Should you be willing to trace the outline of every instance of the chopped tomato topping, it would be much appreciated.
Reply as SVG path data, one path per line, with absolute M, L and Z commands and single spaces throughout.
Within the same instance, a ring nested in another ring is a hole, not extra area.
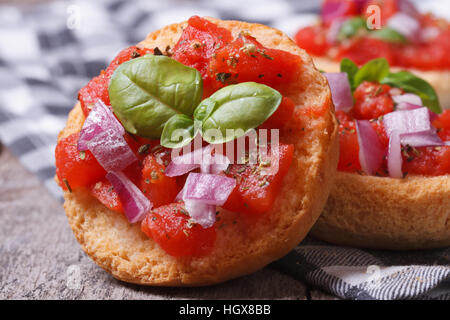
M 151 211 L 142 222 L 141 227 L 142 231 L 157 243 L 169 254 L 176 257 L 187 256 L 193 256 L 195 257 L 207 255 L 212 250 L 216 237 L 216 232 L 214 226 L 206 229 L 202 228 L 199 224 L 192 223 L 182 201 L 168 205 L 162 206 Z
M 434 120 L 433 125 L 438 131 L 438 134 L 442 140 L 446 141 L 450 141 L 450 109 L 448 109 L 444 111 Z
M 321 56 L 325 55 L 329 49 L 329 45 L 326 38 L 326 34 L 325 30 L 320 26 L 309 26 L 304 28 L 303 28 L 298 31 L 295 36 L 295 40 L 298 45 L 312 55 Z
M 184 30 L 179 40 L 173 49 L 173 54 L 172 58 L 188 66 L 195 68 L 201 73 L 204 83 L 204 96 L 206 97 L 211 94 L 212 84 L 214 80 L 208 72 L 209 59 L 212 57 L 215 51 L 232 41 L 232 36 L 229 30 L 219 27 L 215 24 L 197 16 L 193 16 L 188 21 L 188 25 Z
M 370 120 L 372 126 L 376 131 L 380 141 L 383 146 L 387 150 L 389 142 L 389 138 L 386 133 L 383 123 L 380 117 L 393 111 L 393 102 L 390 93 L 391 86 L 367 82 L 363 82 L 355 91 L 354 96 L 355 100 L 355 104 L 352 110 L 347 114 L 342 111 L 337 111 L 336 116 L 339 121 L 340 147 L 340 157 L 338 167 L 339 171 L 356 172 L 361 170 L 359 159 L 359 148 L 355 126 L 355 120 L 365 119 Z M 423 147 L 413 148 L 409 146 L 402 146 L 402 152 L 403 162 L 402 169 L 405 174 L 434 175 L 442 175 L 450 173 L 450 147 L 446 146 L 436 147 Z M 432 125 L 437 129 L 437 133 L 444 142 L 450 140 L 450 110 L 446 110 L 435 119 Z M 385 158 L 376 175 L 386 175 L 387 160 Z
M 253 37 L 242 34 L 229 45 L 217 50 L 215 55 L 211 59 L 209 69 L 211 76 L 215 81 L 216 90 L 227 85 L 236 83 L 252 81 L 265 84 L 283 93 L 285 89 L 297 79 L 302 61 L 300 57 L 282 50 L 266 48 Z
M 412 148 L 407 146 L 403 148 L 403 168 L 404 172 L 426 175 L 431 175 L 435 176 L 440 175 L 450 174 L 450 146 Z M 450 141 L 450 110 L 445 110 L 433 121 L 433 125 L 437 130 L 439 137 L 444 141 Z
M 380 20 L 382 26 L 386 25 L 387 20 L 399 11 L 398 6 L 398 0 L 371 0 L 366 3 L 366 5 L 364 9 L 363 8 L 362 14 L 363 14 L 368 18 L 374 14 L 374 10 L 368 10 L 370 6 L 374 6 L 374 5 L 378 7 L 380 11 Z
M 133 58 L 137 57 L 153 51 L 149 49 L 141 49 L 134 46 L 132 46 L 121 51 L 113 60 L 105 71 L 102 70 L 99 76 L 93 78 L 87 85 L 80 89 L 78 96 L 84 115 L 88 115 L 92 107 L 99 99 L 107 105 L 111 104 L 110 103 L 108 89 L 110 78 L 118 65 Z
M 354 93 L 355 104 L 351 112 L 354 118 L 361 120 L 364 119 L 370 120 L 371 119 L 375 119 L 394 110 L 394 104 L 389 91 L 392 88 L 388 85 L 384 85 L 365 81 L 358 86 Z
M 75 133 L 60 140 L 57 145 L 55 151 L 56 174 L 63 189 L 66 190 L 75 189 L 81 187 L 85 187 L 102 179 L 106 174 L 106 172 L 97 161 L 90 151 L 78 151 L 77 148 L 79 133 Z
M 144 194 L 152 203 L 154 208 L 155 208 L 172 203 L 181 189 L 177 184 L 176 178 L 168 177 L 164 174 L 166 166 L 158 161 L 154 155 L 151 154 L 146 156 L 143 162 L 142 177 L 141 176 L 140 188 Z
M 291 99 L 287 97 L 283 97 L 283 98 L 278 108 L 271 117 L 264 122 L 259 128 L 266 129 L 279 129 L 283 128 L 286 123 L 292 118 L 295 107 L 294 103 Z
M 362 169 L 359 161 L 359 148 L 356 129 L 354 120 L 343 111 L 336 111 L 336 116 L 339 122 L 339 135 L 340 155 L 338 165 L 338 170 L 341 171 L 354 172 Z
M 407 46 L 402 50 L 398 51 L 399 58 L 398 59 L 400 65 L 406 67 L 413 67 L 424 70 L 441 69 L 450 69 L 450 60 L 448 57 L 448 53 L 450 50 L 450 28 L 447 28 L 447 30 L 443 31 L 432 41 L 428 43 L 420 44 L 413 46 Z
M 450 174 L 450 147 L 446 146 L 438 147 L 422 147 L 414 148 L 407 146 L 401 148 L 402 150 L 403 162 L 402 169 L 405 174 L 414 174 L 436 176 Z
M 108 105 L 110 104 L 109 97 L 108 88 L 109 78 L 106 76 L 104 71 L 101 71 L 100 75 L 90 80 L 87 85 L 80 89 L 78 95 L 78 99 L 80 102 L 82 110 L 86 117 L 89 113 L 93 104 L 95 104 L 99 99 Z
M 110 209 L 117 212 L 124 213 L 123 205 L 118 195 L 114 190 L 112 185 L 106 178 L 100 181 L 89 186 L 89 190 L 91 194 L 95 197 L 104 205 Z
M 362 65 L 373 59 L 383 57 L 388 61 L 390 65 L 394 65 L 395 61 L 393 50 L 391 48 L 390 44 L 378 39 L 372 38 L 363 37 L 359 38 L 354 38 L 348 41 L 341 44 L 338 48 L 337 54 L 334 58 L 335 60 L 340 61 L 344 58 L 347 58 L 359 65 Z
M 228 177 L 234 177 L 237 183 L 236 187 L 232 192 L 223 207 L 227 210 L 254 215 L 260 215 L 271 210 L 278 194 L 281 190 L 283 179 L 287 173 L 291 164 L 293 158 L 294 146 L 280 143 L 278 151 L 272 150 L 269 145 L 266 159 L 258 159 L 257 164 L 232 164 L 225 173 Z

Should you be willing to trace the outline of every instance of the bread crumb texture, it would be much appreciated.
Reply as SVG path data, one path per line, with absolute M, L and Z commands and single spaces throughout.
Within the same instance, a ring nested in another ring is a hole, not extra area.
M 163 251 L 155 242 L 140 231 L 140 224 L 130 225 L 124 216 L 108 209 L 100 203 L 85 190 L 76 190 L 72 193 L 66 192 L 64 205 L 70 225 L 77 239 L 86 253 L 101 267 L 118 279 L 129 282 L 149 285 L 172 286 L 194 286 L 212 284 L 253 272 L 288 253 L 292 249 L 304 238 L 322 211 L 332 185 L 338 159 L 337 123 L 334 117 L 329 88 L 324 77 L 315 68 L 310 57 L 282 32 L 262 25 L 233 21 L 224 21 L 208 18 L 222 27 L 227 28 L 236 36 L 241 30 L 246 30 L 265 46 L 285 50 L 300 56 L 303 61 L 300 80 L 292 86 L 289 97 L 293 99 L 298 108 L 320 108 L 327 107 L 327 112 L 322 117 L 310 118 L 297 111 L 297 116 L 292 121 L 292 133 L 289 137 L 289 142 L 295 144 L 294 160 L 286 177 L 281 191 L 272 210 L 256 221 L 250 221 L 239 214 L 221 210 L 220 227 L 217 228 L 217 239 L 211 255 L 199 258 L 174 258 Z M 150 48 L 172 46 L 176 43 L 186 22 L 171 25 L 150 34 L 138 45 Z M 59 139 L 80 130 L 85 118 L 78 103 L 70 113 L 66 127 L 60 134 Z M 300 131 L 299 124 L 305 129 Z

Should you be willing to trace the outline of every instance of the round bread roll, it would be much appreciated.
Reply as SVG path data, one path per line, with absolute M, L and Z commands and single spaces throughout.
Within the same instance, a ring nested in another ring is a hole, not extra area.
M 397 250 L 421 249 L 445 247 L 450 245 L 450 179 L 448 175 L 435 177 L 409 176 L 404 179 L 396 179 L 384 177 L 368 176 L 351 173 L 338 172 L 328 200 L 324 210 L 311 232 L 314 237 L 336 244 L 357 247 Z
M 298 108 L 327 109 L 322 116 L 311 117 L 299 111 L 287 126 L 290 130 L 289 143 L 295 144 L 294 159 L 272 210 L 255 221 L 248 221 L 237 213 L 220 210 L 220 224 L 217 228 L 217 238 L 211 253 L 205 257 L 195 258 L 176 258 L 169 255 L 140 230 L 140 224 L 129 224 L 123 215 L 109 210 L 86 191 L 82 189 L 66 192 L 64 206 L 71 228 L 84 251 L 101 267 L 120 280 L 140 284 L 162 286 L 193 286 L 213 284 L 253 272 L 288 253 L 304 238 L 321 213 L 331 188 L 338 160 L 338 146 L 337 123 L 334 117 L 330 91 L 326 80 L 314 66 L 310 57 L 282 32 L 262 25 L 235 21 L 224 21 L 208 18 L 212 22 L 230 30 L 235 37 L 244 29 L 265 46 L 285 50 L 300 56 L 302 60 L 300 81 L 292 85 L 292 92 L 289 96 L 296 104 Z M 170 25 L 150 34 L 138 45 L 150 48 L 172 46 L 178 41 L 186 22 Z M 85 119 L 78 103 L 70 113 L 66 128 L 59 134 L 61 138 L 80 130 Z
M 436 70 L 426 71 L 415 69 L 405 69 L 428 82 L 435 90 L 437 94 L 442 107 L 446 109 L 450 109 L 450 70 Z M 327 58 L 312 56 L 314 62 L 318 69 L 327 72 L 340 72 L 340 63 Z M 393 72 L 403 70 L 402 68 L 394 67 L 390 67 Z

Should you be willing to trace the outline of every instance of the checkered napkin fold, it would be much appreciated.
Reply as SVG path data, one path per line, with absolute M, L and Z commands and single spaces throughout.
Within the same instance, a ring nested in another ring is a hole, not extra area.
M 60 198 L 61 192 L 54 182 L 54 151 L 57 133 L 63 128 L 68 113 L 76 100 L 77 90 L 86 84 L 88 79 L 96 75 L 119 50 L 144 38 L 148 31 L 156 29 L 170 22 L 181 21 L 194 14 L 214 16 L 219 18 L 257 21 L 283 29 L 291 33 L 303 23 L 310 21 L 311 15 L 303 12 L 314 9 L 314 1 L 280 1 L 258 0 L 257 11 L 253 1 L 216 1 L 177 2 L 169 1 L 86 1 L 54 2 L 23 10 L 5 6 L 0 7 L 0 141 L 16 154 L 24 166 L 39 177 L 53 195 Z M 275 268 L 342 298 L 351 299 L 450 299 L 450 248 L 417 252 L 391 252 L 363 250 L 333 246 L 308 238 L 284 258 L 270 265 Z M 242 8 L 248 3 L 252 10 Z

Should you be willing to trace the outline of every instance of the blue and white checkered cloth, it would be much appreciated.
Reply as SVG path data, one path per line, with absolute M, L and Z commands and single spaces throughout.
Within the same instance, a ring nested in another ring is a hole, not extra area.
M 267 24 L 280 29 L 291 35 L 300 27 L 315 21 L 319 3 L 314 0 L 227 0 L 179 1 L 173 0 L 155 1 L 133 0 L 98 1 L 81 0 L 52 2 L 21 9 L 9 6 L 0 6 L 0 140 L 16 154 L 25 167 L 38 176 L 53 195 L 61 197 L 60 189 L 54 182 L 54 151 L 57 133 L 63 128 L 67 115 L 76 100 L 78 90 L 91 78 L 97 75 L 121 49 L 141 40 L 150 32 L 167 24 L 184 20 L 193 15 L 212 16 L 224 19 L 236 19 Z M 450 299 L 450 248 L 415 252 L 389 252 L 338 247 L 308 238 L 287 256 L 270 266 L 345 299 Z M 421 6 L 428 8 L 448 6 L 448 0 L 438 1 L 420 1 Z

